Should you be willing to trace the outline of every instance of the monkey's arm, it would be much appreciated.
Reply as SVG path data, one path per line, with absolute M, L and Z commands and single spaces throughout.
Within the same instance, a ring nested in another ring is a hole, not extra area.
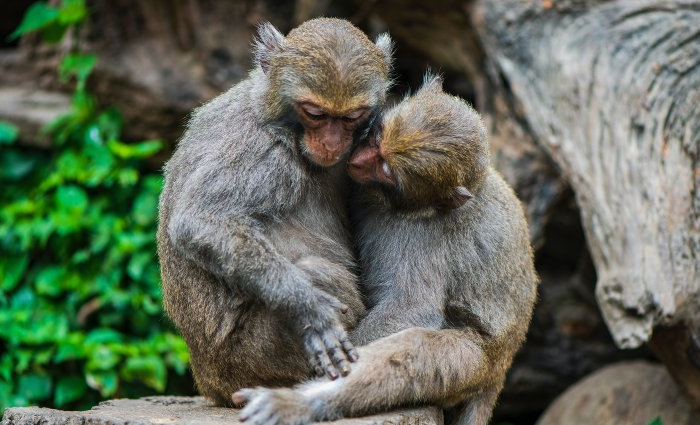
M 198 208 L 192 209 L 176 209 L 168 226 L 168 234 L 175 247 L 189 260 L 216 276 L 236 290 L 253 297 L 271 309 L 287 316 L 292 326 L 302 338 L 311 364 L 318 375 L 326 374 L 332 378 L 349 371 L 348 359 L 352 362 L 358 357 L 344 330 L 338 316 L 338 311 L 344 311 L 347 307 L 325 291 L 314 288 L 307 275 L 278 253 L 259 228 L 253 219 L 242 214 L 220 217 Z
M 471 424 L 486 424 L 501 384 L 490 370 L 490 362 L 483 348 L 484 339 L 471 329 L 453 329 L 433 330 L 421 328 L 411 328 L 360 348 L 360 359 L 352 373 L 346 377 L 335 381 L 316 381 L 289 389 L 272 390 L 264 389 L 243 390 L 235 394 L 239 401 L 249 401 L 241 415 L 241 420 L 254 425 L 270 423 L 293 424 L 365 415 L 407 405 L 422 404 L 452 405 L 471 397 L 471 402 L 464 411 L 465 416 L 471 415 Z

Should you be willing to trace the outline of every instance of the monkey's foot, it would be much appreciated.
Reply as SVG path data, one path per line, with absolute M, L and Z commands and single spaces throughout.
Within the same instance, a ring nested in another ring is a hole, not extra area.
M 235 393 L 232 397 L 234 403 L 246 405 L 239 417 L 240 421 L 250 425 L 304 425 L 312 422 L 313 410 L 310 402 L 301 394 L 291 389 L 268 389 L 259 387 L 252 389 L 244 389 Z

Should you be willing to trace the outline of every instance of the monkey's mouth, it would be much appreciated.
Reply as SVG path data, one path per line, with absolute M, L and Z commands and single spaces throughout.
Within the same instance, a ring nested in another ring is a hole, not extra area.
M 338 153 L 326 152 L 316 152 L 309 150 L 306 151 L 306 156 L 310 161 L 319 166 L 326 167 L 330 167 L 340 162 L 343 157 L 343 152 Z
M 347 153 L 347 149 L 342 148 L 332 150 L 320 148 L 315 149 L 311 147 L 307 146 L 304 152 L 305 155 L 310 161 L 319 166 L 328 167 L 335 165 L 340 162 Z

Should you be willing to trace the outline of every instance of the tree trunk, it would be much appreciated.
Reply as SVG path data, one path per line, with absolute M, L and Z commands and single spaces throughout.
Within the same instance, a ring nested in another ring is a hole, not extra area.
M 586 236 L 598 275 L 596 294 L 605 320 L 618 346 L 631 349 L 649 341 L 656 326 L 697 325 L 700 296 L 700 151 L 700 4 L 696 1 L 556 1 L 526 2 L 512 0 L 477 2 L 472 18 L 489 56 L 508 79 L 511 90 L 523 108 L 528 123 L 540 143 L 562 169 L 573 188 L 581 211 Z M 684 346 L 662 357 L 685 388 L 700 388 L 699 370 L 688 366 Z M 700 406 L 698 391 L 689 391 L 696 406 Z

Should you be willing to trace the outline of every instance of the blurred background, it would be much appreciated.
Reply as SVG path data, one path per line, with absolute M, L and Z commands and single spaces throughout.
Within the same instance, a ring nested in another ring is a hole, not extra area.
M 315 16 L 346 17 L 372 37 L 387 30 L 396 42 L 394 99 L 419 86 L 428 67 L 444 75 L 446 91 L 470 101 L 484 116 L 490 131 L 493 163 L 516 190 L 526 209 L 542 285 L 528 340 L 517 357 L 495 413 L 494 423 L 534 424 L 553 400 L 576 382 L 610 364 L 624 362 L 634 373 L 615 372 L 586 391 L 606 395 L 601 382 L 619 382 L 628 394 L 613 393 L 606 403 L 630 410 L 641 409 L 644 398 L 673 401 L 671 411 L 700 405 L 700 377 L 689 365 L 694 353 L 690 338 L 697 326 L 700 271 L 700 170 L 699 160 L 700 6 L 697 2 L 665 2 L 662 9 L 650 1 L 518 1 L 244 0 L 71 0 L 55 1 L 13 0 L 0 3 L 0 407 L 35 405 L 85 410 L 104 399 L 158 394 L 196 394 L 189 374 L 187 348 L 163 314 L 154 237 L 162 166 L 174 148 L 190 110 L 244 78 L 251 67 L 250 49 L 256 24 L 268 20 L 284 32 Z M 608 409 L 616 409 L 592 403 L 577 409 Z M 667 414 L 661 410 L 642 424 Z M 559 409 L 576 409 L 573 400 Z

